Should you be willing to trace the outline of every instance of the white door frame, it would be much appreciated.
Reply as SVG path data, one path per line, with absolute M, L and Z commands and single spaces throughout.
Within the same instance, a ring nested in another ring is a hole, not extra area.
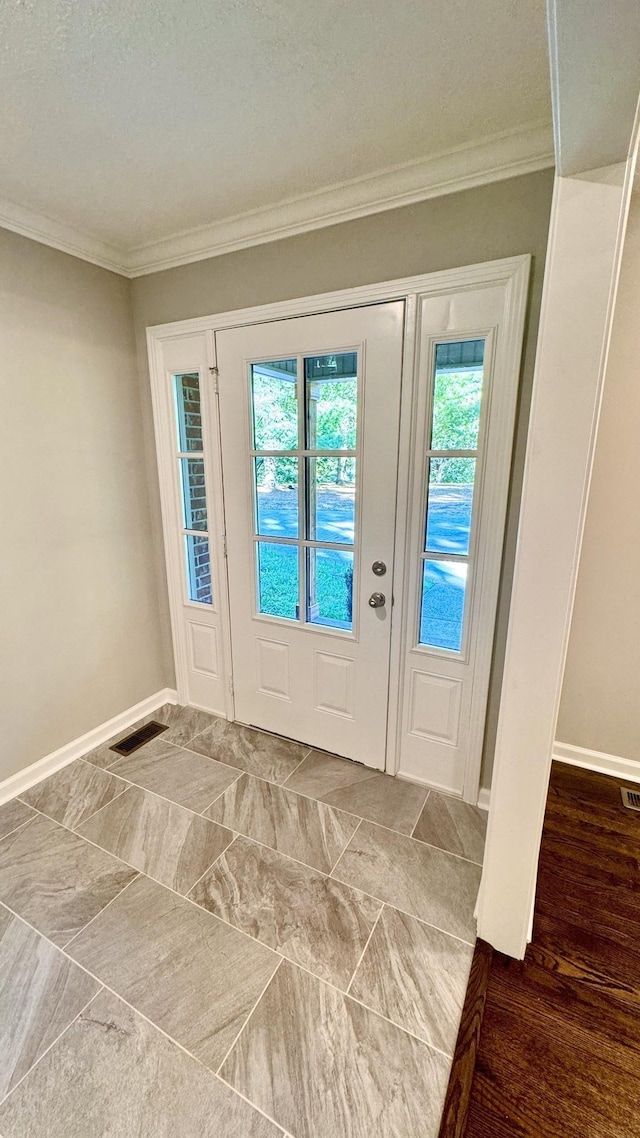
M 421 298 L 498 285 L 505 286 L 505 366 L 519 377 L 529 274 L 531 257 L 524 255 L 422 275 L 168 323 L 146 328 L 157 443 L 157 456 L 163 514 L 170 606 L 178 697 L 181 702 L 187 693 L 188 649 L 184 616 L 175 599 L 182 591 L 182 572 L 167 530 L 171 525 L 178 526 L 176 494 L 165 489 L 171 481 L 169 443 L 162 425 L 162 386 L 167 375 L 161 356 L 164 344 L 198 334 L 206 336 L 211 385 L 203 386 L 203 409 L 218 430 L 213 332 L 229 328 L 401 299 L 407 304 L 402 376 L 401 441 L 398 476 L 398 503 L 404 504 L 397 514 L 394 578 L 396 612 L 392 630 L 387 754 L 396 755 L 402 694 L 401 685 L 404 616 L 407 605 L 407 577 L 409 501 L 413 457 L 411 452 L 413 399 L 416 378 L 418 338 L 417 326 Z M 225 708 L 218 711 L 233 719 L 231 653 L 225 559 L 223 555 L 224 519 L 218 517 L 219 539 L 216 551 L 223 647 L 220 658 L 228 693 Z M 484 717 L 473 726 L 476 733 L 464 787 L 464 799 L 478 801 Z M 207 473 L 210 490 L 222 500 L 222 474 L 217 461 L 210 457 Z M 488 674 L 493 646 L 487 643 L 483 666 Z M 502 553 L 503 518 L 496 539 Z M 388 764 L 389 773 L 395 773 L 395 765 Z

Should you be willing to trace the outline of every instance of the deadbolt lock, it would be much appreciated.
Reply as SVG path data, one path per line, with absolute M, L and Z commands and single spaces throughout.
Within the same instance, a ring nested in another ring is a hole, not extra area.
M 377 560 L 373 562 L 371 569 L 373 573 L 378 576 L 383 576 L 386 572 L 386 565 L 383 561 Z

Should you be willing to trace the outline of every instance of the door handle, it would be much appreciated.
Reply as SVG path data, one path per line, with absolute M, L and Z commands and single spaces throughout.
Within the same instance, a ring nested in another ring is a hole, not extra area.
M 384 594 L 380 592 L 373 592 L 369 598 L 368 603 L 370 607 L 375 608 L 383 607 L 386 603 L 386 598 Z

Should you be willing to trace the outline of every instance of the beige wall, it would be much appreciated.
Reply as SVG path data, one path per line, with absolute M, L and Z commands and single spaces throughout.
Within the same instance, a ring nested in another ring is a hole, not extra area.
M 640 761 L 640 246 L 640 195 L 635 195 L 632 201 L 620 280 L 588 508 L 557 733 L 559 741 Z
M 516 255 L 530 252 L 534 258 L 511 494 L 486 744 L 483 783 L 488 785 L 495 732 L 526 433 L 553 178 L 551 169 L 440 198 L 140 278 L 132 282 L 142 390 L 157 562 L 162 567 L 161 531 L 144 332 L 146 326 L 181 319 Z M 171 654 L 164 575 L 161 569 L 162 616 L 166 674 L 171 679 Z
M 162 658 L 156 619 L 158 602 L 150 536 L 148 495 L 131 312 L 130 284 L 124 278 L 0 229 L 0 381 L 2 392 L 0 447 L 3 474 L 0 483 L 0 702 L 0 780 L 34 761 L 163 687 L 170 672 Z

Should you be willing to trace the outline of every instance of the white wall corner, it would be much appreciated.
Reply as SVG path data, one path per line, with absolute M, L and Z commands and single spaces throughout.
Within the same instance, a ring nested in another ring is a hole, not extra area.
M 148 716 L 166 703 L 176 704 L 178 700 L 176 689 L 166 688 L 155 693 L 93 729 L 0 782 L 0 804 L 12 799 L 47 777 L 114 737 L 124 732 L 129 727 Z
M 539 852 L 593 455 L 634 167 L 632 159 L 626 164 L 570 178 L 556 177 L 544 285 L 511 606 L 496 747 L 486 851 L 478 907 L 478 934 L 497 949 L 521 959 L 531 934 Z

